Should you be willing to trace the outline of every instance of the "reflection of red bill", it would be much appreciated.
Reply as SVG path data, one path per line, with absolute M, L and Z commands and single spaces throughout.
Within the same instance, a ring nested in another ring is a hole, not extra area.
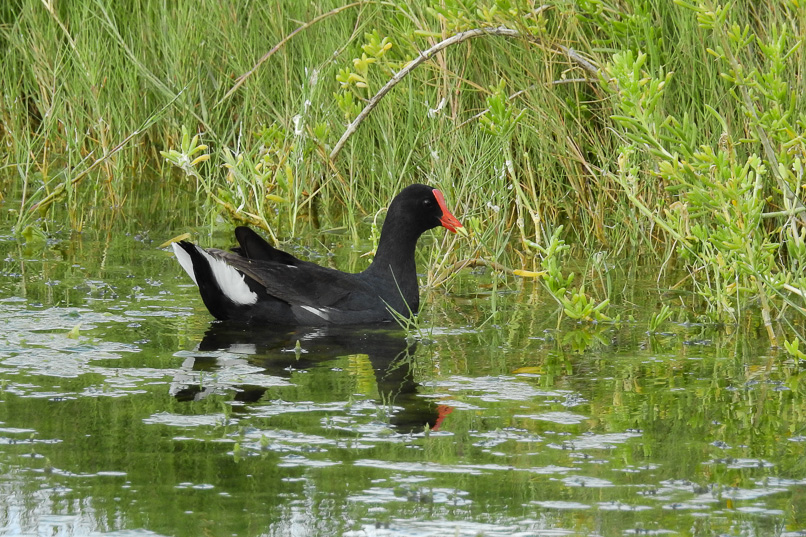
M 434 425 L 431 429 L 431 431 L 438 431 L 446 417 L 453 412 L 454 408 L 450 406 L 446 405 L 438 405 L 437 408 L 438 417 Z

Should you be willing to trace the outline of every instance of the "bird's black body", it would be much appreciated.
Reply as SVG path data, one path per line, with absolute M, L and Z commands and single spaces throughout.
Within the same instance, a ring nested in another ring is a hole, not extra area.
M 196 282 L 204 302 L 211 314 L 218 319 L 269 324 L 308 326 L 358 324 L 391 321 L 394 317 L 390 309 L 405 317 L 417 313 L 419 306 L 419 293 L 414 254 L 418 238 L 427 230 L 442 225 L 454 232 L 463 228 L 458 220 L 449 212 L 439 191 L 425 185 L 411 185 L 399 193 L 390 205 L 373 263 L 361 273 L 347 273 L 308 262 L 273 247 L 251 229 L 244 227 L 237 228 L 235 234 L 240 246 L 229 252 L 215 249 L 207 250 L 185 241 L 174 244 L 174 249 L 181 264 Z

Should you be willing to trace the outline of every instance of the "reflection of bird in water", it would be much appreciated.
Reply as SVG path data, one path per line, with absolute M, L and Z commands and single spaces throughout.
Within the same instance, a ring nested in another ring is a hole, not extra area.
M 417 343 L 408 341 L 401 331 L 390 330 L 388 324 L 351 327 L 292 328 L 270 332 L 253 330 L 246 324 L 216 322 L 211 325 L 198 347 L 198 352 L 190 352 L 182 367 L 187 373 L 184 377 L 180 374 L 175 377 L 171 390 L 172 395 L 182 401 L 203 399 L 212 393 L 235 393 L 235 400 L 246 403 L 254 403 L 260 400 L 271 386 L 287 386 L 293 371 L 330 367 L 327 362 L 335 358 L 353 355 L 366 355 L 372 367 L 377 386 L 379 402 L 395 409 L 389 419 L 391 425 L 401 432 L 419 432 L 427 425 L 436 431 L 453 408 L 418 396 L 419 385 L 413 378 L 412 362 Z M 344 397 L 350 394 L 334 393 L 333 397 Z M 200 383 L 199 373 L 205 374 Z

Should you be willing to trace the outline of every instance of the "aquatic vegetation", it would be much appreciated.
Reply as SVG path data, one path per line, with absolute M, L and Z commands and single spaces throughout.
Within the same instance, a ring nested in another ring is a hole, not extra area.
M 496 307 L 485 292 L 498 275 L 461 273 L 452 294 L 431 292 L 427 334 L 413 327 L 410 339 L 400 330 L 253 330 L 238 324 L 210 323 L 193 285 L 171 268 L 176 262 L 144 237 L 134 240 L 119 221 L 110 240 L 106 231 L 86 231 L 35 252 L 7 235 L 0 240 L 0 367 L 0 459 L 5 469 L 0 478 L 0 535 L 20 535 L 47 526 L 50 533 L 128 533 L 193 536 L 217 531 L 240 535 L 305 533 L 359 535 L 388 524 L 390 532 L 423 535 L 542 533 L 602 534 L 687 532 L 703 536 L 787 535 L 803 528 L 806 394 L 802 366 L 769 348 L 763 330 L 735 330 L 665 319 L 664 332 L 646 336 L 654 297 L 639 291 L 629 298 L 637 305 L 638 319 L 619 323 L 564 322 L 560 328 L 550 313 L 553 296 L 534 296 L 533 285 L 498 293 Z M 627 266 L 610 270 L 616 288 L 652 283 L 653 273 L 636 274 Z M 364 246 L 340 250 L 333 262 L 343 267 L 359 256 Z
M 150 0 L 130 7 L 110 2 L 61 5 L 22 0 L 18 8 L 0 7 L 3 82 L 0 187 L 13 218 L 15 234 L 32 236 L 61 227 L 77 230 L 159 200 L 150 194 L 156 189 L 180 195 L 176 219 L 213 230 L 220 218 L 263 228 L 277 241 L 305 230 L 349 229 L 355 243 L 368 208 L 380 205 L 413 180 L 437 185 L 459 204 L 474 238 L 431 253 L 428 284 L 451 285 L 451 270 L 481 265 L 502 274 L 534 275 L 561 306 L 558 316 L 603 321 L 616 298 L 603 277 L 564 267 L 547 253 L 556 239 L 589 258 L 640 258 L 671 272 L 683 267 L 687 275 L 675 283 L 677 317 L 736 326 L 760 314 L 771 345 L 794 349 L 792 341 L 803 338 L 806 248 L 802 202 L 804 64 L 798 3 L 764 2 L 762 18 L 742 3 L 589 0 L 538 5 L 526 0 L 353 3 L 200 4 L 163 6 Z M 501 286 L 517 288 L 520 282 L 502 279 Z

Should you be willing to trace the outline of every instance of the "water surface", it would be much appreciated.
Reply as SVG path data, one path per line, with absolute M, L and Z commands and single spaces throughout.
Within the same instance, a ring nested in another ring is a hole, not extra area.
M 624 322 L 614 324 L 557 323 L 556 305 L 536 283 L 469 271 L 449 289 L 424 291 L 420 331 L 411 335 L 382 326 L 353 330 L 249 330 L 211 321 L 193 285 L 171 256 L 156 246 L 179 231 L 136 233 L 114 230 L 28 243 L 0 236 L 0 535 L 285 535 L 502 536 L 612 535 L 783 536 L 806 535 L 806 396 L 800 365 L 768 348 L 761 325 L 722 327 L 666 322 L 662 334 L 647 335 L 646 318 L 663 298 L 649 286 L 629 282 L 614 300 Z M 352 268 L 364 261 L 335 234 L 290 247 L 321 262 Z M 224 246 L 227 234 L 202 240 Z M 333 246 L 338 252 L 333 260 L 323 255 Z

